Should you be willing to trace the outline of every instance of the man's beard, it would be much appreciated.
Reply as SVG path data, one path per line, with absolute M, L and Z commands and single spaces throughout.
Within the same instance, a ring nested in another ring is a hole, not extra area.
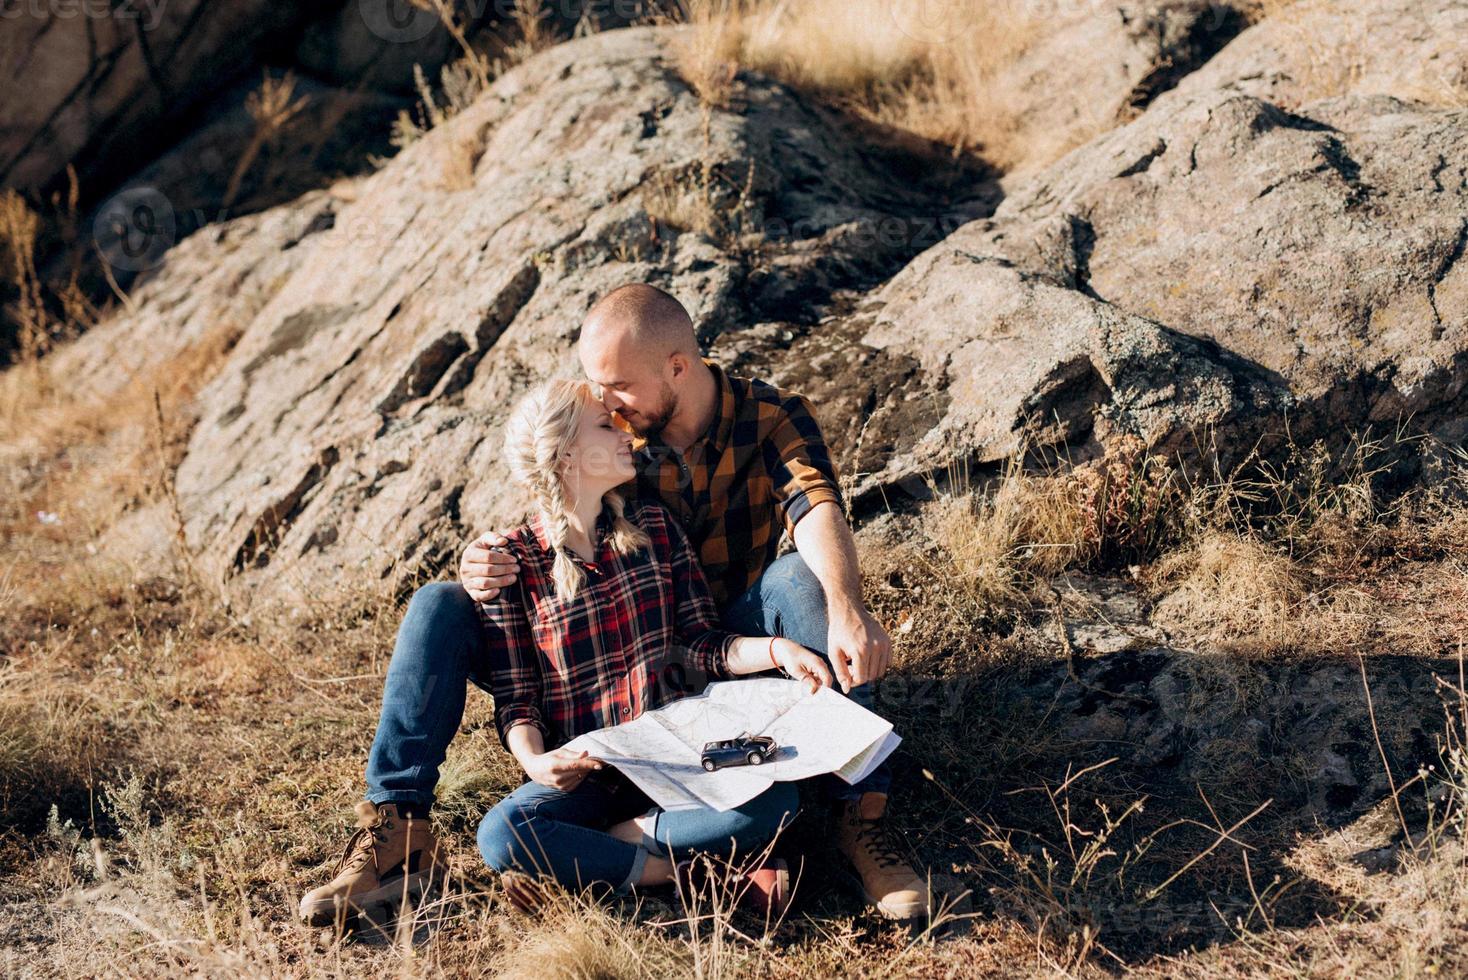
M 659 435 L 676 413 L 678 405 L 677 395 L 665 380 L 660 391 L 660 407 L 653 413 L 639 413 L 635 419 L 628 419 L 628 423 L 639 436 L 648 437 Z

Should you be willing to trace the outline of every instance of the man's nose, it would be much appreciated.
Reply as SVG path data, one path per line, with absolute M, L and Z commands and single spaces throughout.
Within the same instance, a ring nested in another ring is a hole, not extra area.
M 608 389 L 603 388 L 601 396 L 602 403 L 608 412 L 618 412 L 623 406 L 623 402 L 618 398 Z

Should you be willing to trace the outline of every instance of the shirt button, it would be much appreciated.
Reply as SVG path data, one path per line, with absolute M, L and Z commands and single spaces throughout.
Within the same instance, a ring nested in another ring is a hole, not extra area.
M 630 715 L 630 707 L 624 707 L 622 709 L 623 716 Z

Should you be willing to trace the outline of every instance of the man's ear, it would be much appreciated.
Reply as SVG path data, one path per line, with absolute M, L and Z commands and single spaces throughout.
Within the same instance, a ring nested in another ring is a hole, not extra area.
M 671 378 L 676 379 L 682 376 L 689 368 L 689 363 L 685 354 L 681 352 L 675 352 L 669 355 L 668 365 L 671 372 Z

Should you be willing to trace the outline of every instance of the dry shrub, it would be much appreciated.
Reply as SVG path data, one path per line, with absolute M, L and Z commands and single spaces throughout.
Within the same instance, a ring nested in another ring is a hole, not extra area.
M 739 25 L 743 41 L 740 52 L 746 65 L 805 88 L 835 94 L 870 93 L 908 78 L 924 63 L 927 46 L 917 23 L 902 25 L 901 19 L 915 20 L 917 11 L 903 11 L 904 4 L 851 2 L 847 0 L 805 0 L 799 3 L 748 4 Z
M 989 489 L 972 492 L 966 473 L 950 473 L 949 490 L 937 492 L 922 512 L 922 532 L 939 556 L 930 569 L 960 597 L 991 610 L 1017 603 L 1032 583 L 1070 568 L 1109 571 L 1154 559 L 1183 535 L 1184 498 L 1176 470 L 1165 458 L 1145 451 L 1137 441 L 1123 439 L 1102 458 L 1066 471 L 1026 472 L 1020 455 L 1011 459 Z
M 1033 126 L 1030 116 L 1033 92 L 1027 79 L 1012 68 L 1055 23 L 1047 11 L 1030 4 L 1001 4 L 985 0 L 957 0 L 937 5 L 914 0 L 687 0 L 678 6 L 693 32 L 678 42 L 680 71 L 699 95 L 717 106 L 729 103 L 736 66 L 750 67 L 796 86 L 842 102 L 877 121 L 950 145 L 957 151 L 977 151 L 1002 169 L 1045 164 L 1116 121 L 1081 92 L 1075 93 L 1074 122 L 1068 126 Z
M 309 103 L 307 96 L 295 97 L 295 76 L 288 70 L 279 79 L 265 70 L 260 87 L 246 97 L 245 107 L 254 125 L 250 139 L 241 152 L 229 179 L 219 206 L 221 211 L 227 210 L 236 199 L 244 178 L 263 149 L 277 141 Z
M 514 65 L 558 43 L 561 39 L 551 23 L 554 12 L 546 7 L 545 0 L 515 0 L 510 12 L 510 19 L 515 28 L 515 38 L 506 51 L 507 63 L 495 66 L 497 73 L 503 71 L 509 65 Z M 586 15 L 591 11 L 588 4 L 578 25 L 578 30 L 586 29 L 591 22 Z
M 550 912 L 516 938 L 516 953 L 504 963 L 503 977 L 536 980 L 546 977 L 587 977 L 608 978 L 691 975 L 691 966 L 685 952 L 668 943 L 647 943 L 644 937 L 630 937 L 625 923 L 594 904 L 565 895 L 557 901 Z
M 1105 455 L 1094 463 L 1078 467 L 1069 475 L 1070 493 L 1081 513 L 1081 534 L 1076 546 L 1076 556 L 1083 567 L 1098 571 L 1114 570 L 1153 560 L 1188 534 L 1189 500 L 1177 461 L 1148 450 L 1140 440 L 1129 436 L 1108 447 Z
M 734 81 L 740 62 L 747 17 L 752 6 L 747 0 L 681 0 L 675 5 L 678 18 L 690 26 L 689 30 L 676 36 L 672 43 L 679 71 L 683 78 L 707 105 L 724 108 L 730 104 Z
M 196 586 L 204 586 L 182 541 L 182 518 L 173 489 L 173 476 L 196 419 L 193 397 L 221 367 L 240 334 L 233 324 L 222 324 L 199 341 L 135 376 L 119 389 L 98 396 L 56 376 L 46 361 L 18 366 L 0 376 L 0 460 L 4 460 L 4 501 L 0 505 L 0 535 L 20 576 L 46 575 L 48 566 L 63 556 L 75 562 L 79 549 L 88 549 L 76 570 L 99 570 L 97 540 L 126 514 L 153 505 L 162 506 L 166 530 L 174 539 L 174 556 Z M 56 523 L 50 529 L 36 527 L 43 513 Z
M 51 673 L 17 669 L 13 662 L 0 669 L 0 815 L 0 827 L 34 828 L 52 802 L 59 799 L 74 804 L 85 797 L 94 778 L 114 767 L 122 754 L 113 737 L 114 720 L 107 716 L 101 694 L 64 682 Z
M 990 494 L 968 492 L 963 480 L 957 481 L 957 492 L 939 494 L 923 508 L 922 525 L 925 536 L 947 556 L 941 567 L 944 579 L 983 604 L 996 605 L 1015 601 L 1022 593 L 1022 575 L 1047 575 L 1061 571 L 1074 561 L 1084 534 L 1081 512 L 1061 481 L 1025 473 L 1015 459 Z
M 1229 640 L 1265 633 L 1275 638 L 1289 631 L 1308 589 L 1300 571 L 1289 559 L 1253 538 L 1216 530 L 1188 550 L 1165 557 L 1151 572 L 1169 591 L 1155 607 L 1153 620 L 1172 630 Z
M 7 189 L 0 193 L 0 275 L 15 296 L 0 323 L 8 320 L 14 335 L 0 343 L 0 355 L 9 355 L 14 364 L 30 364 L 57 344 L 82 332 L 97 322 L 101 313 L 80 285 L 82 252 L 73 248 L 66 282 L 43 282 L 37 267 L 37 252 L 43 229 L 43 219 L 16 190 Z M 64 241 L 77 242 L 80 189 L 75 169 L 68 165 L 68 187 L 64 200 L 60 194 L 52 196 L 54 230 Z

